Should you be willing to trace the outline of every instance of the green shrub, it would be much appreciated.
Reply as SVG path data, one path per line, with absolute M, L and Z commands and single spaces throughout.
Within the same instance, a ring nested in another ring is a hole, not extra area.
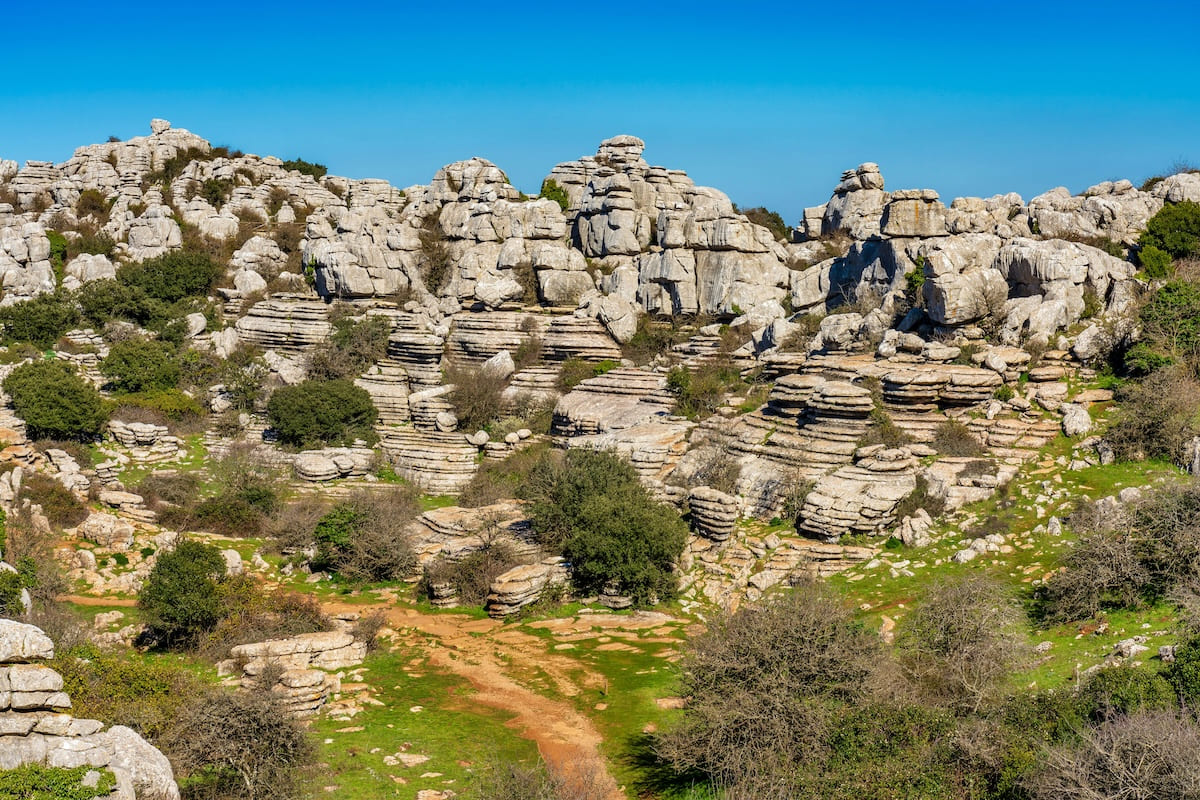
M 334 507 L 319 520 L 313 533 L 318 552 L 312 563 L 313 569 L 332 571 L 352 581 L 391 581 L 401 579 L 412 573 L 416 565 L 415 555 L 404 530 L 417 512 L 416 493 L 407 487 L 399 487 L 386 494 L 359 494 Z
M 57 529 L 77 526 L 86 519 L 89 511 L 75 495 L 58 481 L 44 473 L 31 473 L 23 480 L 21 491 L 23 497 L 40 506 L 51 525 Z
M 1160 287 L 1139 311 L 1143 340 L 1140 344 L 1145 345 L 1145 354 L 1126 361 L 1131 367 L 1138 366 L 1138 358 L 1147 365 L 1146 355 L 1152 354 L 1161 359 L 1187 361 L 1200 365 L 1200 283 L 1180 280 L 1173 280 Z
M 82 254 L 104 255 L 112 259 L 117 244 L 111 237 L 104 233 L 81 232 L 68 241 L 67 262 Z
M 64 275 L 64 270 L 68 252 L 68 241 L 61 233 L 48 229 L 46 236 L 50 244 L 50 261 L 56 277 L 56 285 L 61 287 Z
M 29 300 L 0 308 L 0 323 L 3 327 L 5 339 L 10 342 L 29 342 L 41 349 L 50 348 L 67 331 L 76 326 L 79 320 L 79 311 L 69 294 L 60 291 L 52 294 L 42 294 Z
M 1200 639 L 1194 636 L 1176 646 L 1174 662 L 1166 669 L 1165 677 L 1181 702 L 1188 708 L 1195 710 L 1200 709 Z
M 207 410 L 196 398 L 177 389 L 166 389 L 121 395 L 118 403 L 113 409 L 110 416 L 115 419 L 125 419 L 130 416 L 129 409 L 135 409 L 148 411 L 168 422 L 185 423 L 196 423 L 207 416 Z
M 385 316 L 371 315 L 357 321 L 351 318 L 338 319 L 328 340 L 317 347 L 309 356 L 306 373 L 310 379 L 321 380 L 351 379 L 363 373 L 386 355 L 391 326 L 390 320 Z
M 561 460 L 548 455 L 539 462 L 524 490 L 536 538 L 547 548 L 560 551 L 571 564 L 573 580 L 581 592 L 591 594 L 614 584 L 619 593 L 631 596 L 639 606 L 672 598 L 677 590 L 677 578 L 673 570 L 687 536 L 687 526 L 673 509 L 656 503 L 641 484 L 634 469 L 618 456 L 604 451 L 569 450 Z
M 224 579 L 226 564 L 219 550 L 211 545 L 185 539 L 178 542 L 173 551 L 159 551 L 157 559 L 138 596 L 138 606 L 144 614 L 148 628 L 168 646 L 192 643 L 203 633 L 214 628 L 221 618 L 219 583 Z
M 735 207 L 735 211 L 744 215 L 753 223 L 768 228 L 776 240 L 787 242 L 791 240 L 791 229 L 784 221 L 781 215 L 764 207 L 759 206 L 747 209 L 740 209 Z
M 31 763 L 9 770 L 0 770 L 0 800 L 91 800 L 108 796 L 116 787 L 116 779 L 112 772 L 106 769 L 99 772 L 100 778 L 93 786 L 86 786 L 82 783 L 84 776 L 93 769 L 88 766 L 70 768 L 45 766 Z
M 24 420 L 32 438 L 70 439 L 92 438 L 99 433 L 106 419 L 101 398 L 91 384 L 76 374 L 72 367 L 63 362 L 55 360 L 44 360 L 23 365 L 15 369 L 3 382 L 4 391 L 9 395 L 17 414 Z
M 1200 252 L 1200 204 L 1188 201 L 1177 203 L 1168 203 L 1147 222 L 1146 229 L 1139 238 L 1138 242 L 1143 248 L 1154 247 L 1174 258 L 1182 258 Z
M 1081 700 L 1086 711 L 1096 722 L 1144 710 L 1162 710 L 1173 709 L 1176 705 L 1176 693 L 1171 683 L 1161 675 L 1149 669 L 1126 666 L 1100 670 L 1093 675 L 1081 691 Z
M 326 166 L 319 163 L 309 162 L 303 159 L 292 159 L 283 162 L 282 167 L 287 170 L 294 170 L 310 176 L 319 181 L 326 175 L 328 170 Z
M 233 189 L 232 180 L 211 178 L 204 181 L 198 193 L 199 197 L 204 200 L 215 208 L 220 209 L 228 199 Z
M 564 212 L 568 210 L 570 204 L 569 197 L 565 189 L 558 184 L 553 178 L 546 178 L 543 182 L 538 197 L 552 200 L 556 202 Z
M 94 326 L 101 327 L 110 320 L 119 319 L 146 326 L 167 315 L 167 305 L 149 297 L 138 287 L 130 286 L 113 279 L 104 279 L 84 284 L 75 295 L 84 318 Z
M 65 692 L 71 697 L 73 713 L 84 718 L 98 719 L 110 725 L 123 725 L 131 728 L 152 741 L 160 740 L 183 708 L 199 699 L 204 685 L 198 676 L 186 667 L 160 660 L 150 660 L 125 652 L 106 652 L 89 644 L 73 649 L 58 649 L 55 660 L 48 664 L 63 676 Z
M 1137 255 L 1138 261 L 1147 277 L 1154 279 L 1165 278 L 1170 276 L 1173 260 L 1169 254 L 1153 245 L 1146 245 L 1139 250 Z
M 189 297 L 206 295 L 216 280 L 223 275 L 224 268 L 207 253 L 180 249 L 137 263 L 122 266 L 117 272 L 117 280 L 125 285 L 142 291 L 147 297 L 170 303 Z
M 3 570 L 0 574 L 0 616 L 13 618 L 22 614 L 25 610 L 22 601 L 22 592 L 27 588 L 24 581 L 19 573 Z
M 113 344 L 108 354 L 100 363 L 100 371 L 109 381 L 113 391 L 123 393 L 153 392 L 173 389 L 177 386 L 180 376 L 180 370 L 173 357 L 172 347 L 156 341 L 134 339 Z
M 984 447 L 964 423 L 952 419 L 947 419 L 936 428 L 931 446 L 943 455 L 954 457 L 975 457 L 981 455 L 986 451 Z
M 726 393 L 739 385 L 741 381 L 739 370 L 729 362 L 709 362 L 692 369 L 683 366 L 672 368 L 667 377 L 667 389 L 676 397 L 675 412 L 692 420 L 709 416 L 719 408 Z
M 558 386 L 561 392 L 569 391 L 586 379 L 602 375 L 619 366 L 618 362 L 607 360 L 595 363 L 586 361 L 577 357 L 571 357 L 562 362 L 558 379 Z
M 299 384 L 278 389 L 271 397 L 267 407 L 268 421 L 283 443 L 303 447 L 331 444 L 351 444 L 358 439 L 372 442 L 375 438 L 373 427 L 377 417 L 377 411 L 368 393 L 348 380 L 335 380 L 325 381 L 307 380 Z
M 75 207 L 76 215 L 81 218 L 90 215 L 94 217 L 102 224 L 108 222 L 111 204 L 100 191 L 93 189 L 86 189 L 81 191 Z
M 644 314 L 639 317 L 634 335 L 622 347 L 622 356 L 640 365 L 651 361 L 660 355 L 669 354 L 674 346 L 687 340 L 688 335 L 678 319 L 673 318 L 668 322 L 656 322 L 648 315 Z

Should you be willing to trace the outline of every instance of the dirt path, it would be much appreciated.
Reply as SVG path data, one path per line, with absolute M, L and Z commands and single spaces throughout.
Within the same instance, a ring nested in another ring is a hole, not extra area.
M 576 788 L 576 796 L 597 800 L 624 798 L 599 751 L 602 738 L 590 719 L 578 712 L 569 701 L 550 698 L 521 682 L 520 673 L 544 672 L 554 684 L 554 690 L 568 697 L 578 695 L 583 689 L 603 686 L 603 676 L 586 670 L 581 681 L 571 677 L 582 668 L 578 661 L 546 652 L 545 640 L 489 620 L 480 620 L 458 615 L 431 615 L 407 608 L 326 603 L 322 606 L 331 613 L 383 611 L 389 623 L 408 643 L 418 645 L 427 655 L 430 664 L 467 680 L 477 692 L 470 700 L 515 715 L 508 725 L 536 744 L 545 761 Z
M 60 602 L 67 602 L 76 605 L 87 606 L 135 607 L 137 602 L 134 598 L 100 597 L 77 595 L 59 595 L 55 599 Z
M 321 606 L 330 614 L 382 612 L 405 643 L 419 648 L 427 656 L 429 664 L 467 680 L 476 691 L 470 700 L 514 715 L 507 724 L 536 744 L 543 759 L 576 790 L 573 795 L 590 800 L 622 800 L 627 796 L 616 784 L 599 749 L 603 740 L 593 723 L 568 701 L 551 698 L 524 682 L 544 675 L 552 685 L 547 688 L 566 698 L 606 685 L 604 676 L 567 657 L 547 652 L 545 640 L 495 621 L 448 614 L 426 614 L 413 609 L 384 604 L 372 606 L 325 602 Z M 136 599 L 64 595 L 57 599 L 82 606 L 136 606 Z

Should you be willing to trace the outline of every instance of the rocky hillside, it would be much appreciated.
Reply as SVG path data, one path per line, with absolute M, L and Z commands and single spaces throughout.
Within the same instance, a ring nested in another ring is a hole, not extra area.
M 64 163 L 0 161 L 0 323 L 3 327 L 0 504 L 21 533 L 0 570 L 0 611 L 32 614 L 39 585 L 30 565 L 53 561 L 75 591 L 127 601 L 153 583 L 160 559 L 202 539 L 213 577 L 319 593 L 330 587 L 380 585 L 388 603 L 420 599 L 437 609 L 479 605 L 499 620 L 564 597 L 605 612 L 670 600 L 698 618 L 765 598 L 773 589 L 839 573 L 848 584 L 885 569 L 902 585 L 920 570 L 1050 550 L 1034 533 L 1060 536 L 1075 497 L 1031 475 L 1080 474 L 1150 457 L 1165 470 L 1200 472 L 1200 439 L 1187 365 L 1199 355 L 1200 292 L 1179 235 L 1200 239 L 1200 174 L 1187 171 L 1135 185 L 1105 181 L 1076 196 L 1061 187 L 1026 201 L 1014 194 L 943 201 L 931 189 L 888 190 L 875 163 L 844 171 L 830 198 L 789 228 L 764 209 L 739 210 L 724 193 L 643 159 L 644 142 L 627 134 L 601 142 L 596 153 L 552 167 L 535 198 L 516 189 L 499 166 L 477 157 L 447 165 L 416 187 L 330 176 L 321 164 L 240 153 L 154 119 L 149 136 L 82 146 Z M 371 702 L 353 691 L 369 649 L 356 612 L 324 618 L 310 607 L 260 599 L 264 622 L 248 639 L 221 627 L 256 617 L 245 609 L 208 623 L 212 663 L 231 686 L 267 689 L 289 718 L 350 720 Z M 178 635 L 143 604 L 136 619 L 105 617 L 88 636 L 103 646 L 174 647 Z M 20 762 L 65 766 L 39 743 L 63 727 L 58 696 L 19 710 Z M 1026 499 L 1031 531 L 999 530 L 980 509 L 1007 512 Z M 119 757 L 100 759 L 130 793 Z M 1113 490 L 1109 510 L 1138 500 Z M 580 542 L 579 528 L 610 538 Z

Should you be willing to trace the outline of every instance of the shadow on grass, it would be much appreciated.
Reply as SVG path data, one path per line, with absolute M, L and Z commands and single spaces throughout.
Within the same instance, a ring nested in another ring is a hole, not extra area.
M 698 770 L 678 771 L 658 755 L 654 748 L 653 734 L 639 733 L 629 737 L 625 742 L 622 754 L 618 759 L 624 764 L 635 769 L 638 775 L 632 786 L 638 796 L 649 796 L 671 800 L 710 800 L 715 794 L 706 776 Z

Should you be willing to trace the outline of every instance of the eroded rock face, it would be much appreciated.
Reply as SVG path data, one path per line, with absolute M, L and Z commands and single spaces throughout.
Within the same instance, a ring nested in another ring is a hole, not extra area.
M 0 618 L 0 770 L 13 769 L 28 764 L 67 768 L 86 766 L 112 770 L 118 784 L 112 797 L 122 800 L 177 800 L 180 796 L 170 763 L 163 754 L 128 727 L 116 726 L 106 730 L 100 721 L 73 718 L 68 712 L 71 706 L 70 698 L 62 691 L 63 679 L 56 671 L 37 662 L 53 657 L 53 645 L 39 628 Z

